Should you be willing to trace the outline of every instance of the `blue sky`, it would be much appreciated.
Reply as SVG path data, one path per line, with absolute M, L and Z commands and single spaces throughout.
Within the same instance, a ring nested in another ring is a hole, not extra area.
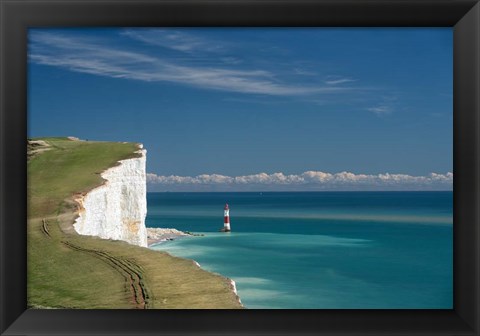
M 149 190 L 250 190 L 451 189 L 453 163 L 452 116 L 452 30 L 448 28 L 188 28 L 117 28 L 83 29 L 29 29 L 29 85 L 28 90 L 29 136 L 72 136 L 92 140 L 142 142 L 148 151 Z

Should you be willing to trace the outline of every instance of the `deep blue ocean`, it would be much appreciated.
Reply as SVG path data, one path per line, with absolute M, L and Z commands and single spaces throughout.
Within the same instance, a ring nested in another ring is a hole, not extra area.
M 151 248 L 167 251 L 173 255 L 194 259 L 206 270 L 218 273 L 235 280 L 239 296 L 246 308 L 381 309 L 451 309 L 453 302 L 453 249 L 452 234 L 453 192 L 252 192 L 248 193 L 148 193 L 147 227 L 175 228 L 205 235 L 179 239 L 158 244 Z M 223 207 L 226 202 L 230 207 L 231 234 L 218 232 L 223 225 Z

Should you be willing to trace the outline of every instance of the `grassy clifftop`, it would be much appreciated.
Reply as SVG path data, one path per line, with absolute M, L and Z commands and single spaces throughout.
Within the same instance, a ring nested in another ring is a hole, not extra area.
M 135 157 L 138 146 L 133 143 L 98 142 L 71 140 L 66 138 L 41 138 L 35 149 L 36 153 L 29 158 L 28 165 L 28 305 L 32 307 L 73 308 L 241 308 L 227 278 L 201 270 L 190 260 L 173 257 L 165 253 L 131 245 L 123 242 L 78 235 L 73 229 L 76 206 L 73 198 L 80 193 L 85 193 L 103 183 L 100 173 L 116 164 L 120 160 Z

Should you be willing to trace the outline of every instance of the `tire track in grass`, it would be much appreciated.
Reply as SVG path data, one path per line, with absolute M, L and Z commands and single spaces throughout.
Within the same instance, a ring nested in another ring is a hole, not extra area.
M 48 228 L 48 224 L 45 218 L 43 219 L 42 220 L 42 224 L 41 229 L 44 234 L 50 238 L 51 238 L 51 236 Z
M 106 252 L 97 250 L 84 248 L 67 241 L 61 241 L 64 245 L 73 250 L 87 253 L 102 260 L 112 267 L 124 277 L 126 285 L 126 290 L 131 292 L 131 301 L 136 309 L 146 309 L 150 308 L 150 300 L 151 296 L 149 288 L 147 285 L 143 276 L 142 267 L 132 260 L 114 256 Z

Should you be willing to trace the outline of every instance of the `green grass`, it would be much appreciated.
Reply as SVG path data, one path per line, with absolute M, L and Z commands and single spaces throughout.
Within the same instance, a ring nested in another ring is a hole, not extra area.
M 72 141 L 65 138 L 43 138 L 52 148 L 35 156 L 28 163 L 28 304 L 32 307 L 77 308 L 138 308 L 131 282 L 135 283 L 145 291 L 147 308 L 241 308 L 226 278 L 201 270 L 190 260 L 173 257 L 165 253 L 131 245 L 124 242 L 107 240 L 76 234 L 72 227 L 75 216 L 76 204 L 71 200 L 74 195 L 87 192 L 103 182 L 100 173 L 113 166 L 120 160 L 136 156 L 137 145 L 132 143 L 122 143 L 79 141 Z M 128 274 L 134 274 L 136 278 L 131 280 Z

